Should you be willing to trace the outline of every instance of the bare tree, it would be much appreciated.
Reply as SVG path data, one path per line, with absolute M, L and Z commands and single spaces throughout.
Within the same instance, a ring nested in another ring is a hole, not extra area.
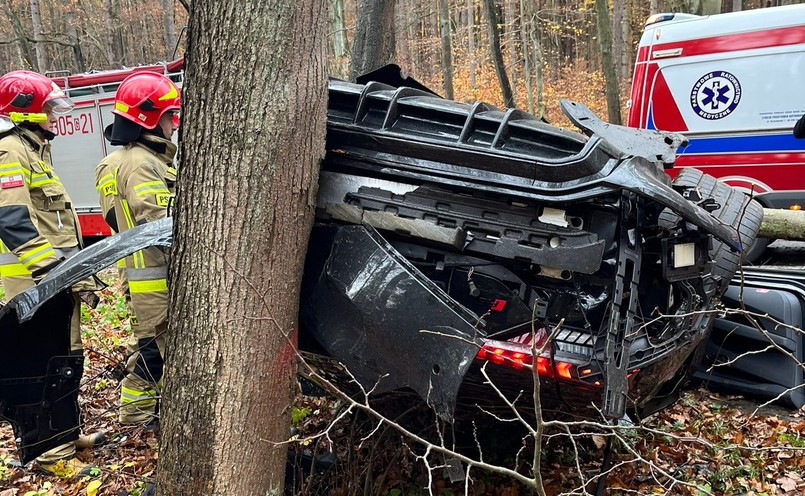
M 36 64 L 35 71 L 45 71 L 49 69 L 45 49 L 46 48 L 42 42 L 43 36 L 43 29 L 40 9 L 39 0 L 30 0 L 31 18 L 34 36 L 34 51 L 36 55 Z
M 291 392 L 295 374 L 293 342 L 297 319 L 300 279 L 317 190 L 317 165 L 323 154 L 326 111 L 326 0 L 243 2 L 236 0 L 195 0 L 191 5 L 183 113 L 185 117 L 170 282 L 171 294 L 157 494 L 283 494 L 286 448 L 279 444 L 289 437 Z
M 350 79 L 354 80 L 358 76 L 376 69 L 392 62 L 395 56 L 394 5 L 394 0 L 360 0 L 358 7 L 355 37 L 353 47 L 350 69 Z
M 453 74 L 452 51 L 451 21 L 449 8 L 447 0 L 438 0 L 441 49 L 441 63 L 443 78 L 443 89 L 445 98 L 449 99 L 453 99 Z
M 111 53 L 113 64 L 120 65 L 124 64 L 125 52 L 122 27 L 120 16 L 120 7 L 119 0 L 104 0 L 105 11 L 107 16 L 109 32 L 109 45 L 111 49 Z
M 622 76 L 622 64 L 625 47 L 623 42 L 624 24 L 624 0 L 613 0 L 613 20 L 612 24 L 613 44 L 613 58 L 616 65 L 616 76 L 620 82 Z
M 162 6 L 165 12 L 164 19 L 165 41 L 166 39 L 165 54 L 165 60 L 169 60 L 173 55 L 174 49 L 177 43 L 177 38 L 174 20 L 173 4 L 172 0 L 162 0 Z
M 489 40 L 491 55 L 500 86 L 505 106 L 509 108 L 516 107 L 512 89 L 506 70 L 501 48 L 499 26 L 499 19 L 495 0 L 483 0 L 488 24 Z
M 607 0 L 596 0 L 595 4 L 599 44 L 602 56 L 602 61 L 603 71 L 605 78 L 605 89 L 608 111 L 608 119 L 610 123 L 617 124 L 621 124 L 619 90 L 612 48 L 612 33 Z

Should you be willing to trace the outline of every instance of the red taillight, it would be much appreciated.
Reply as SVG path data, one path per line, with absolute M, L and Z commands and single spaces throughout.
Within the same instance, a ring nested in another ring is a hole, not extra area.
M 476 355 L 477 359 L 489 361 L 493 363 L 510 367 L 517 370 L 522 370 L 527 366 L 531 366 L 534 362 L 531 349 L 517 343 L 496 341 L 487 341 Z M 537 356 L 536 363 L 537 372 L 540 376 L 551 377 L 557 376 L 563 379 L 573 379 L 572 371 L 575 365 L 557 360 L 554 365 L 548 356 Z

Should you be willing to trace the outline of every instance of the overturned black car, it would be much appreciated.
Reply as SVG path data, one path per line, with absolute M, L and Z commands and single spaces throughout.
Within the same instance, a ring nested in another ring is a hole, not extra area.
M 378 394 L 400 389 L 413 390 L 448 421 L 478 405 L 491 410 L 505 405 L 482 377 L 481 366 L 509 399 L 532 386 L 532 366 L 539 374 L 543 409 L 614 418 L 647 415 L 671 403 L 700 360 L 718 302 L 739 266 L 741 249 L 754 242 L 763 209 L 747 196 L 695 170 L 683 170 L 672 183 L 662 169 L 670 164 L 684 137 L 607 125 L 582 106 L 563 101 L 564 112 L 586 135 L 570 132 L 547 124 L 519 110 L 502 111 L 482 103 L 464 104 L 439 98 L 422 89 L 330 81 L 326 156 L 322 165 L 317 215 L 305 270 L 300 311 L 300 346 L 309 352 L 341 362 L 364 385 Z M 24 462 L 55 444 L 60 416 L 74 415 L 78 375 L 58 355 L 66 355 L 66 329 L 64 350 L 50 349 L 24 367 L 12 356 L 0 356 L 0 398 L 0 415 L 12 422 Z M 145 246 L 170 244 L 170 218 L 97 243 L 55 269 L 35 288 L 16 297 L 0 312 L 0 339 L 7 344 L 51 332 L 61 293 L 82 278 Z M 0 354 L 9 355 L 17 346 L 5 346 Z

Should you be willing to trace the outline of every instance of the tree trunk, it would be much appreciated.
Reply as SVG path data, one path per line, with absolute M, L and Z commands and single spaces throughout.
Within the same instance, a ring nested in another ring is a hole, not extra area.
M 33 69 L 37 72 L 43 72 L 49 70 L 47 62 L 46 48 L 43 41 L 43 31 L 39 0 L 30 0 L 31 18 L 34 37 L 34 49 L 36 57 L 36 61 L 37 67 Z
M 621 125 L 619 90 L 612 50 L 612 34 L 607 0 L 596 0 L 595 4 L 598 33 L 598 37 L 602 58 L 602 66 L 605 79 L 605 88 L 609 123 Z
M 535 105 L 533 89 L 532 72 L 532 61 L 531 54 L 532 48 L 530 42 L 530 32 L 533 28 L 532 22 L 533 6 L 531 2 L 526 0 L 520 0 L 519 8 L 521 20 L 520 25 L 524 80 L 528 110 L 530 114 L 535 114 Z
M 329 0 L 329 7 L 328 11 L 330 39 L 331 57 L 329 57 L 333 62 L 330 68 L 329 73 L 334 76 L 341 77 L 347 77 L 346 62 L 348 54 L 348 47 L 347 32 L 344 19 L 344 0 Z
M 701 15 L 712 15 L 721 13 L 721 0 L 701 0 Z
M 394 6 L 395 0 L 359 0 L 355 35 L 350 70 L 350 79 L 354 81 L 358 76 L 379 68 L 395 60 Z
M 174 20 L 173 1 L 171 0 L 162 0 L 162 4 L 164 12 L 164 25 L 166 45 L 165 50 L 165 60 L 172 60 L 177 43 L 177 38 Z
M 112 64 L 119 67 L 125 63 L 125 55 L 123 33 L 120 15 L 120 9 L 119 0 L 104 0 L 104 4 L 108 21 L 110 32 L 110 44 L 112 60 Z
M 190 14 L 179 179 L 170 274 L 170 308 L 156 494 L 165 495 L 283 495 L 286 446 L 274 444 L 288 439 L 294 367 L 299 289 L 308 237 L 312 223 L 318 176 L 318 164 L 323 155 L 326 120 L 326 0 L 270 0 L 244 3 L 238 0 L 193 0 Z
M 650 15 L 653 15 L 658 13 L 659 9 L 659 0 L 650 0 Z
M 624 15 L 624 0 L 613 0 L 613 21 L 612 25 L 613 43 L 613 59 L 615 66 L 615 75 L 619 83 L 622 79 L 622 62 L 624 51 L 623 35 Z
M 72 47 L 73 54 L 78 72 L 84 72 L 87 70 L 85 61 L 81 46 L 80 39 L 76 26 L 75 16 L 72 9 L 65 14 L 66 28 Z
M 805 240 L 805 211 L 800 210 L 796 211 L 780 209 L 764 209 L 764 214 L 760 229 L 758 236 L 773 239 L 800 240 Z
M 36 56 L 30 42 L 27 40 L 27 28 L 23 26 L 23 23 L 19 15 L 14 11 L 9 3 L 5 3 L 3 6 L 6 17 L 12 26 L 14 34 L 18 41 L 17 45 L 20 57 L 24 63 L 26 68 L 33 68 L 36 63 Z
M 495 4 L 495 0 L 483 0 L 488 23 L 489 41 L 492 59 L 501 89 L 504 105 L 509 108 L 516 107 L 510 82 L 506 70 L 502 54 L 500 42 L 500 36 L 498 24 L 499 21 Z
M 732 11 L 734 12 L 738 12 L 742 10 L 742 0 L 732 0 Z
M 443 84 L 444 98 L 453 100 L 453 74 L 452 51 L 451 28 L 451 21 L 448 3 L 448 0 L 438 0 L 441 49 L 441 64 L 443 79 Z
M 473 99 L 475 95 L 474 93 L 476 89 L 476 76 L 477 66 L 475 50 L 476 51 L 475 15 L 474 0 L 467 0 L 468 42 L 469 71 L 468 80 L 469 87 L 473 94 Z
M 622 52 L 622 56 L 620 60 L 620 81 L 629 81 L 632 69 L 631 64 L 632 54 L 631 33 L 630 25 L 629 21 L 632 7 L 629 2 L 623 2 L 623 13 L 622 34 L 620 42 L 623 48 Z

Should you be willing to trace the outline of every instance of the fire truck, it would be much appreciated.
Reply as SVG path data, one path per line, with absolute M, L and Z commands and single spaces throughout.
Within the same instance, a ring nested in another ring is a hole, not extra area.
M 113 122 L 112 108 L 116 89 L 125 77 L 140 71 L 150 71 L 166 75 L 180 85 L 182 81 L 183 58 L 172 62 L 136 67 L 128 69 L 69 75 L 54 73 L 48 74 L 67 94 L 75 102 L 75 108 L 70 114 L 58 117 L 57 138 L 52 141 L 52 152 L 56 169 L 70 195 L 78 215 L 84 237 L 99 237 L 111 235 L 110 229 L 102 217 L 95 188 L 95 166 L 115 148 L 105 140 L 103 134 L 105 127 Z
M 793 138 L 792 129 L 797 120 L 805 114 L 805 5 L 799 4 L 707 16 L 684 14 L 657 14 L 648 19 L 638 49 L 629 103 L 628 125 L 632 127 L 680 132 L 688 138 L 689 144 L 679 149 L 674 169 L 667 170 L 673 177 L 683 167 L 694 167 L 735 187 L 753 192 L 760 203 L 769 208 L 800 209 L 805 202 L 805 141 Z

